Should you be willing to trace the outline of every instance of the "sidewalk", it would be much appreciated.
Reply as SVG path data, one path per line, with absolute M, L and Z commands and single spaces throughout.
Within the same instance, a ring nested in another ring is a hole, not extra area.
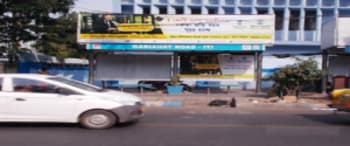
M 245 109 L 253 109 L 251 108 L 260 109 L 327 109 L 327 106 L 330 102 L 325 94 L 313 93 L 303 93 L 303 97 L 294 103 L 289 103 L 277 100 L 279 98 L 268 98 L 264 92 L 260 93 L 256 93 L 253 91 L 234 90 L 229 93 L 219 92 L 221 93 L 213 93 L 208 96 L 205 92 L 201 93 L 197 93 L 187 92 L 177 95 L 170 95 L 166 93 L 158 92 L 146 92 L 142 94 L 138 93 L 133 93 L 145 100 L 147 106 L 152 107 L 173 107 L 206 108 L 210 108 L 209 103 L 214 100 L 224 100 L 228 101 L 228 105 L 234 97 L 236 100 L 236 108 Z M 230 107 L 229 105 L 224 107 Z

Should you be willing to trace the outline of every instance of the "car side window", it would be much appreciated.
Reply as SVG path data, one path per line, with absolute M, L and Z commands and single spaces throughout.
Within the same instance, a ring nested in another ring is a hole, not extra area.
M 58 87 L 54 85 L 44 82 L 36 80 L 20 78 L 15 78 L 13 79 L 14 91 L 17 92 L 28 92 L 45 93 L 54 93 L 58 92 L 56 90 Z
M 80 94 L 70 89 L 68 89 L 59 87 L 55 85 L 41 81 L 31 79 L 19 78 L 15 78 L 13 79 L 14 91 L 17 92 L 25 92 L 44 93 L 56 93 L 65 95 Z

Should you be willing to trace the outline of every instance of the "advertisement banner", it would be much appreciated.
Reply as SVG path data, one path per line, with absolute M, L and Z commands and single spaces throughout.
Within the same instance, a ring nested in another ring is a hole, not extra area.
M 221 54 L 216 55 L 206 54 L 195 54 L 185 53 L 180 55 L 180 71 L 181 77 L 188 78 L 212 78 L 231 79 L 250 80 L 254 80 L 255 76 L 254 67 L 254 55 L 243 55 Z
M 79 15 L 78 38 L 78 42 L 83 43 L 138 43 L 145 44 L 149 43 L 156 44 L 230 44 L 272 44 L 274 40 L 274 15 L 152 15 L 130 14 L 99 14 L 83 13 Z

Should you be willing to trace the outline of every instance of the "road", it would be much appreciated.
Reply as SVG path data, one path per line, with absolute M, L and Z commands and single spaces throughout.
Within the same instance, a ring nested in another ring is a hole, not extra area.
M 350 146 L 350 114 L 344 113 L 335 115 L 328 111 L 289 111 L 273 110 L 269 111 L 261 110 L 241 110 L 226 108 L 202 109 L 162 109 L 154 108 L 148 110 L 146 117 L 140 121 L 136 123 L 118 125 L 112 129 L 104 130 L 89 130 L 83 129 L 75 124 L 24 124 L 0 123 L 0 145 L 3 146 Z

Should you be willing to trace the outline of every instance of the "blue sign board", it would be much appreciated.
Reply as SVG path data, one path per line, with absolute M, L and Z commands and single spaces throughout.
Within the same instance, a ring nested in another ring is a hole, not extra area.
M 134 51 L 263 51 L 265 50 L 265 46 L 260 44 L 251 45 L 233 44 L 125 44 L 105 43 L 91 43 L 87 44 L 87 49 L 90 50 L 103 50 Z

